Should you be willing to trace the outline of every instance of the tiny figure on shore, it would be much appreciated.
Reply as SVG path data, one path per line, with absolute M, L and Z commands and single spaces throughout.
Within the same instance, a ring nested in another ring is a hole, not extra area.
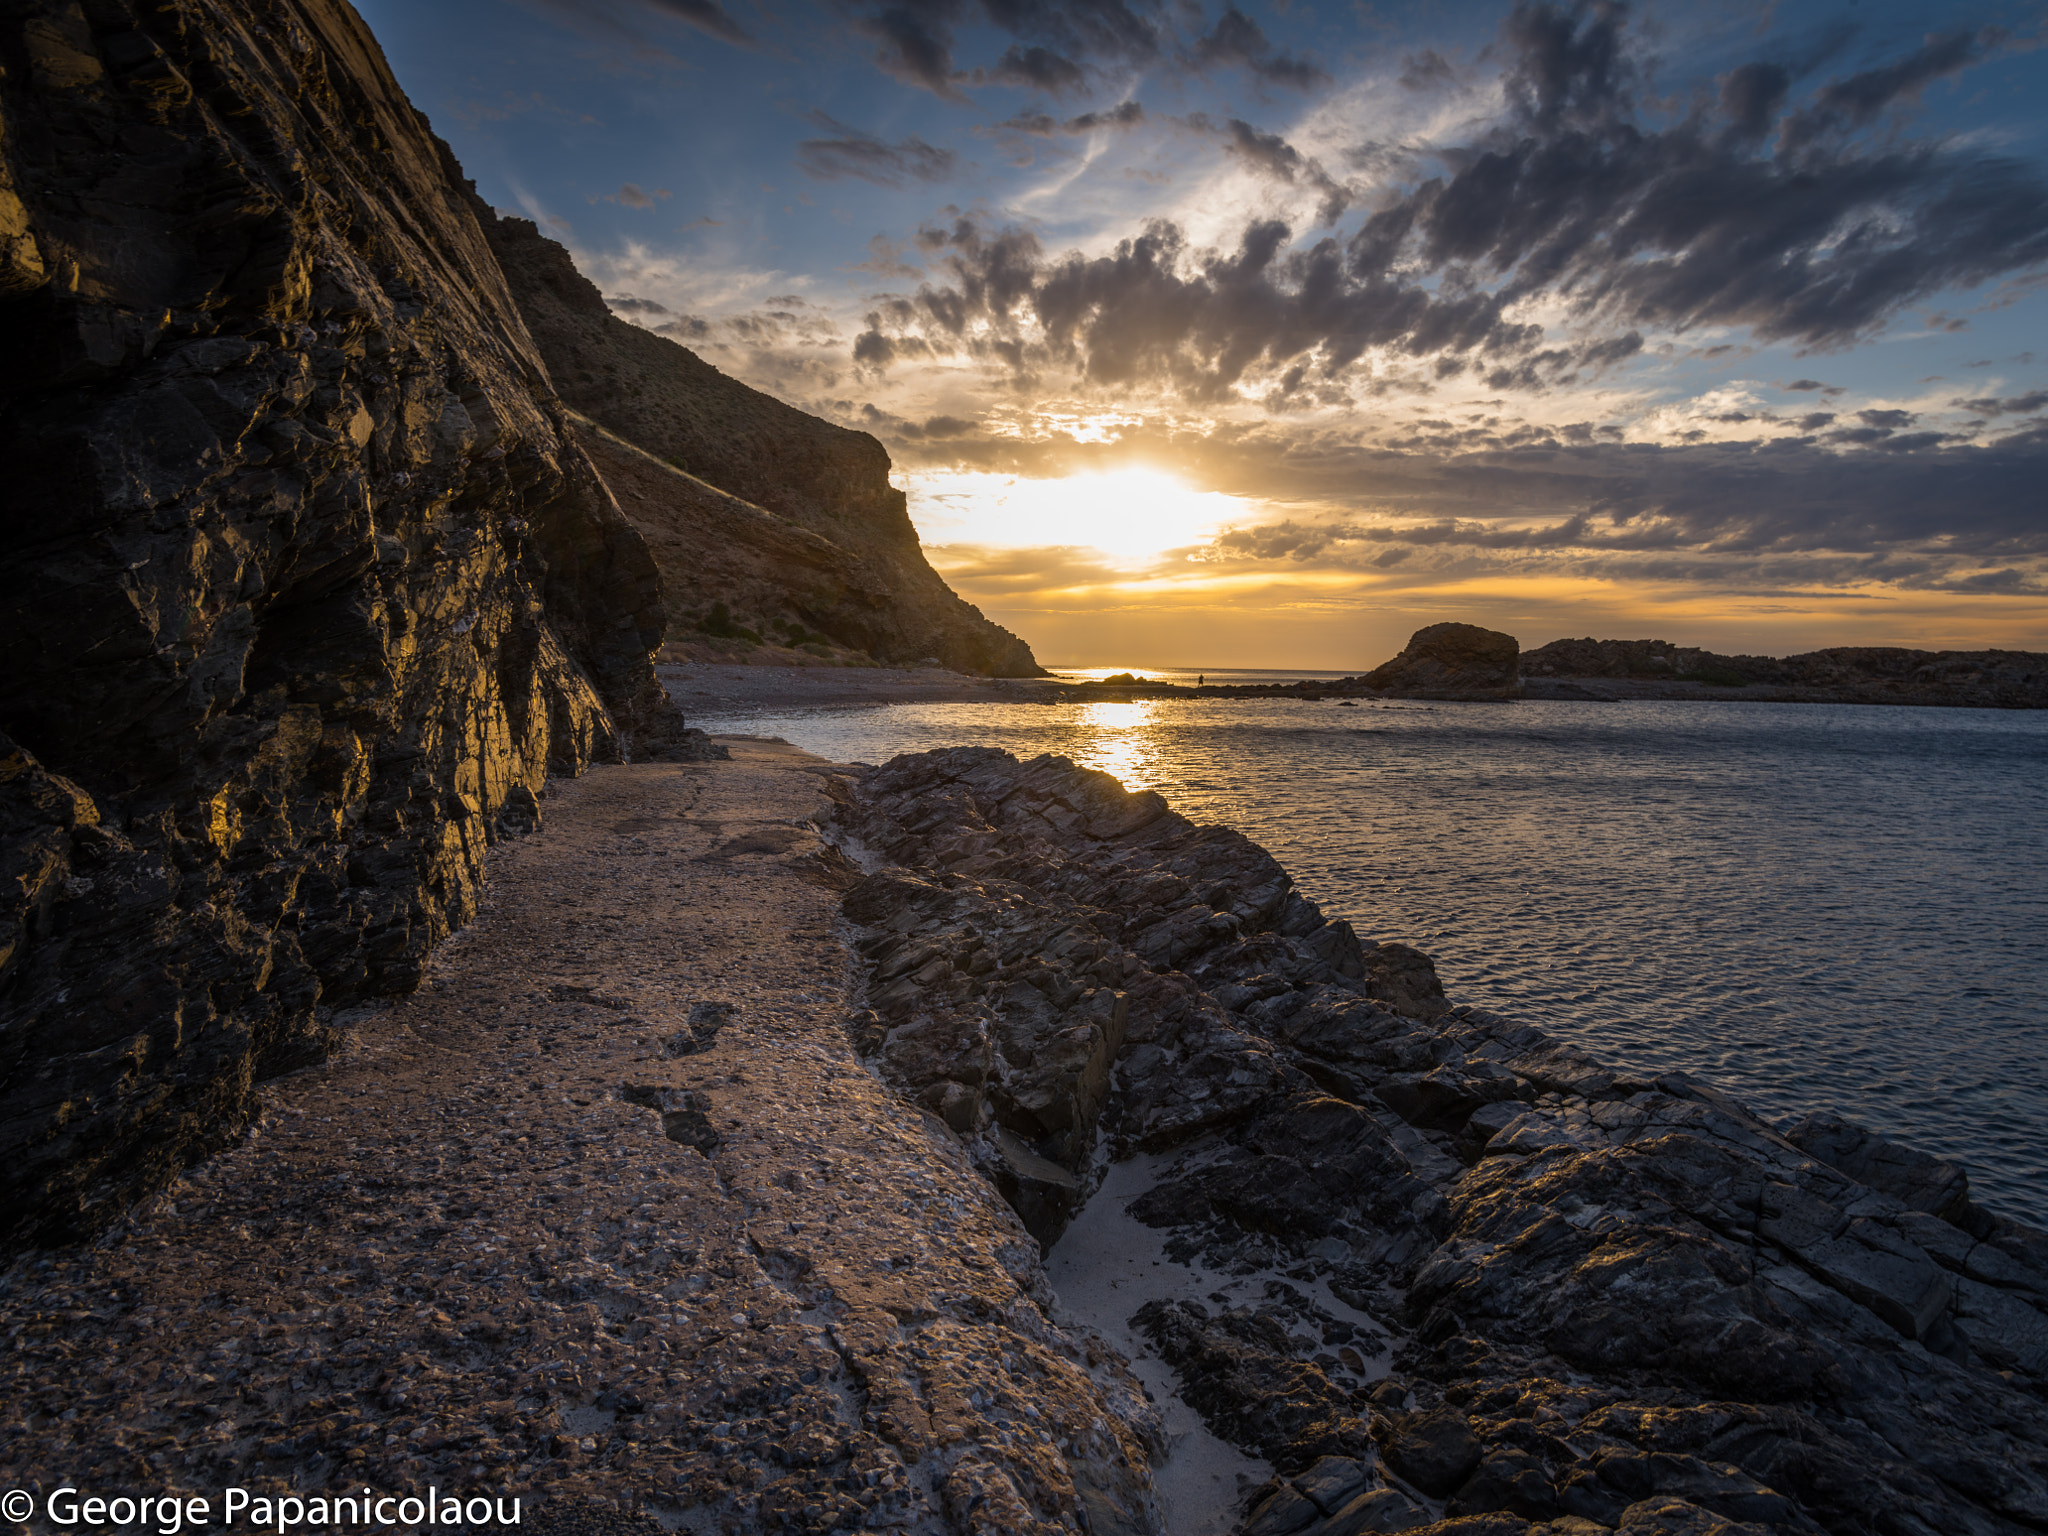
M 1198 673 L 1198 686 L 1203 686 L 1205 683 L 1205 674 Z

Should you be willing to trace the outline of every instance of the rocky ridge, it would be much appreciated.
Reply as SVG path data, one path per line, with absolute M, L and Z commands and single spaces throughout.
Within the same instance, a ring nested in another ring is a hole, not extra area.
M 1928 652 L 1901 648 L 1841 647 L 1779 658 L 1721 654 L 1658 640 L 1621 641 L 1585 639 L 1556 640 L 1521 655 L 1521 668 L 1530 697 L 1731 697 L 1754 701 L 1941 705 L 1967 707 L 2048 708 L 2048 654 L 2006 650 Z
M 1262 849 L 1062 760 L 958 749 L 898 759 L 852 783 L 834 823 L 845 848 L 872 869 L 844 899 L 866 961 L 869 1008 L 848 1026 L 876 1071 L 948 1123 L 1041 1242 L 1053 1244 L 1115 1158 L 1150 1153 L 1158 1171 L 1127 1209 L 1189 1278 L 1130 1318 L 1214 1432 L 1275 1469 L 1238 1527 L 1247 1536 L 1319 1536 L 1416 1528 L 1472 1536 L 1825 1532 L 2018 1533 L 2048 1525 L 2048 1237 L 1973 1206 L 1963 1172 L 1827 1116 L 1775 1128 L 1693 1078 L 1621 1073 L 1507 1019 L 1447 1001 L 1425 956 L 1365 940 L 1320 912 Z
M 0 436 L 17 534 L 0 554 L 0 822 L 6 867 L 0 906 L 0 1246 L 87 1235 L 190 1161 L 237 1138 L 256 1110 L 255 1082 L 318 1058 L 335 1044 L 351 1007 L 416 986 L 429 948 L 474 913 L 485 847 L 536 822 L 548 778 L 600 760 L 694 751 L 649 665 L 665 621 L 656 566 L 577 443 L 446 153 L 399 91 L 362 21 L 340 1 L 28 0 L 0 28 L 0 259 Z
M 888 454 L 872 436 L 822 420 L 730 378 L 677 342 L 618 318 L 564 249 L 526 219 L 496 216 L 479 201 L 475 208 L 536 344 L 565 402 L 622 443 L 585 433 L 584 444 L 625 487 L 624 508 L 652 546 L 677 621 L 701 619 L 715 602 L 763 637 L 791 623 L 872 660 L 899 665 L 931 658 L 958 671 L 995 676 L 1043 676 L 1027 644 L 954 594 L 925 560 L 902 493 L 889 483 Z

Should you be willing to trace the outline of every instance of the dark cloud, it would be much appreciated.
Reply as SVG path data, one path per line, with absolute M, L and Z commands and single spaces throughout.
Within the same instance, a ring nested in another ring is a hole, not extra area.
M 889 0 L 881 5 L 846 5 L 856 30 L 877 43 L 876 64 L 897 78 L 949 98 L 959 98 L 961 84 L 1021 85 L 1058 95 L 1082 89 L 1102 66 L 1148 65 L 1164 56 L 1172 34 L 1151 0 L 973 0 Z M 965 68 L 957 57 L 962 30 L 982 22 L 1013 40 L 995 64 Z
M 2000 398 L 1996 397 L 1958 398 L 1950 403 L 1985 416 L 1995 417 L 2010 414 L 2031 414 L 2048 408 L 2048 391 L 2036 390 L 2023 395 Z
M 644 299 L 629 295 L 607 296 L 605 302 L 614 312 L 629 315 L 666 315 L 671 313 L 668 307 L 656 301 Z
M 1390 451 L 1328 438 L 1291 441 L 1273 433 L 1235 441 L 1219 487 L 1282 499 L 1404 508 L 1397 520 L 1337 512 L 1324 521 L 1294 519 L 1226 534 L 1207 552 L 1210 558 L 1376 564 L 1383 547 L 1491 552 L 1552 551 L 1583 572 L 1603 556 L 1615 560 L 1614 574 L 1643 575 L 1643 557 L 1687 558 L 1695 579 L 1756 580 L 1758 561 L 1780 559 L 1839 582 L 1908 577 L 1923 585 L 1969 580 L 2018 587 L 2041 582 L 2048 557 L 2048 523 L 2039 516 L 2039 485 L 2048 473 L 2048 439 L 1965 448 L 1941 446 L 1935 434 L 1897 435 L 1876 453 L 1847 453 L 1796 442 L 1671 447 L 1590 445 L 1549 450 Z M 2018 576 L 1972 575 L 1988 565 L 2021 570 Z
M 1080 90 L 1086 83 L 1087 75 L 1082 66 L 1059 54 L 1041 47 L 1020 47 L 1012 44 L 994 66 L 978 74 L 977 80 L 998 84 L 1023 86 L 1057 96 Z
M 1761 141 L 1773 126 L 1788 96 L 1792 80 L 1790 71 L 1775 63 L 1755 62 L 1738 67 L 1721 79 L 1720 106 L 1732 138 L 1751 143 Z
M 1997 28 L 1987 28 L 1977 34 L 1961 31 L 1929 36 L 1915 52 L 1886 65 L 1832 82 L 1820 92 L 1812 104 L 1785 120 L 1780 146 L 1792 152 L 1829 133 L 1865 126 L 1897 101 L 1914 99 L 1928 83 L 1958 72 L 1984 58 L 2005 36 Z
M 797 146 L 796 165 L 808 175 L 821 179 L 857 178 L 879 185 L 895 187 L 910 181 L 939 181 L 953 174 L 959 165 L 955 152 L 933 146 L 913 134 L 893 145 L 863 131 L 843 125 L 822 112 L 812 112 L 809 120 L 835 137 L 804 140 Z
M 1233 251 L 1194 251 L 1178 226 L 1154 222 L 1107 254 L 1047 256 L 1030 233 L 961 223 L 925 247 L 944 258 L 930 283 L 881 307 L 859 343 L 862 362 L 884 362 L 920 345 L 962 348 L 1023 378 L 1065 367 L 1102 386 L 1159 384 L 1211 399 L 1270 369 L 1281 394 L 1333 380 L 1372 349 L 1435 361 L 1440 378 L 1474 367 L 1498 390 L 1550 388 L 1633 355 L 1644 331 L 1726 326 L 1760 340 L 1829 349 L 1865 338 L 1918 298 L 2048 263 L 2048 186 L 2031 166 L 1969 148 L 1832 134 L 1791 157 L 1762 150 L 1754 132 L 1790 87 L 1767 69 L 1735 70 L 1723 81 L 1722 106 L 1657 128 L 1641 121 L 1622 6 L 1519 4 L 1503 27 L 1508 118 L 1474 142 L 1441 155 L 1445 168 L 1374 211 L 1350 237 L 1296 248 L 1291 227 L 1262 221 L 1244 229 Z M 1814 99 L 1852 129 L 1939 72 L 1964 67 L 1985 44 L 1927 46 L 1887 67 L 1826 86 Z M 1294 147 L 1239 120 L 1223 128 L 1193 120 L 1269 176 L 1342 190 Z M 1195 52 L 1210 64 L 1261 56 L 1266 40 L 1250 19 L 1230 9 Z M 1526 300 L 1562 304 L 1585 341 L 1547 344 L 1541 328 L 1507 318 Z M 1840 387 L 1800 378 L 1785 388 L 1834 394 Z
M 1204 70 L 1219 67 L 1240 67 L 1267 83 L 1305 90 L 1330 81 L 1327 73 L 1311 62 L 1274 51 L 1259 25 L 1233 5 L 1227 7 L 1213 29 L 1193 43 L 1189 55 L 1196 68 Z
M 1831 396 L 1845 393 L 1844 387 L 1831 385 L 1814 379 L 1798 379 L 1781 386 L 1786 392 L 1819 392 Z
M 1448 87 L 1456 82 L 1456 69 L 1441 55 L 1430 48 L 1406 57 L 1397 83 L 1409 90 L 1420 92 Z
M 1089 134 L 1103 129 L 1126 129 L 1135 127 L 1145 122 L 1145 111 L 1139 102 L 1131 99 L 1111 108 L 1083 113 L 1062 119 L 1043 112 L 1021 113 L 994 126 L 998 130 L 1007 130 L 1037 137 Z
M 1795 424 L 1803 432 L 1815 432 L 1837 420 L 1836 414 L 1829 412 L 1814 412 L 1799 417 Z

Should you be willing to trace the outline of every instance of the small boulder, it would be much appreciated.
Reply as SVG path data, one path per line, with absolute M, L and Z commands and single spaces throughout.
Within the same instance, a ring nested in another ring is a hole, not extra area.
M 1466 1416 L 1449 1408 L 1406 1417 L 1382 1445 L 1388 1464 L 1412 1485 L 1431 1498 L 1442 1498 L 1456 1491 L 1479 1468 L 1483 1449 Z
M 1368 687 L 1402 696 L 1459 700 L 1507 699 L 1519 694 L 1519 644 L 1513 636 L 1462 623 L 1442 623 L 1417 630 L 1399 656 L 1383 664 L 1362 679 Z

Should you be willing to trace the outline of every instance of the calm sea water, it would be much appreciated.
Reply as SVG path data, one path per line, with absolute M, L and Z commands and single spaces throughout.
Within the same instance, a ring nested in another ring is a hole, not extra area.
M 1233 824 L 1272 850 L 1312 897 L 1374 939 L 1407 941 L 1434 954 L 1451 995 L 1529 1021 L 1630 1067 L 1698 1072 L 1772 1117 L 1828 1108 L 1966 1164 L 1985 1204 L 2048 1226 L 2048 714 L 1947 709 L 1675 703 L 1357 704 L 1243 701 L 1015 705 L 960 704 L 695 717 L 708 728 L 778 736 L 837 760 L 879 762 L 899 752 L 965 744 L 1061 754 L 1161 793 L 1192 819 Z

